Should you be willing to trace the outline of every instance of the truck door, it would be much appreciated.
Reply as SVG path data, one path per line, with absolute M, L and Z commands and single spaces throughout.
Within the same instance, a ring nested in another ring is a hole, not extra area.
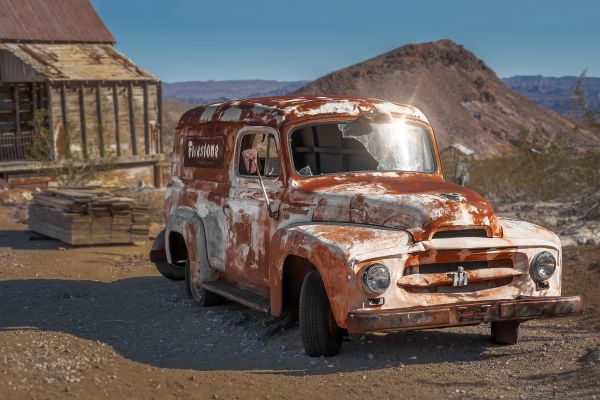
M 238 135 L 236 146 L 236 162 L 234 166 L 235 172 L 227 205 L 228 211 L 228 244 L 226 252 L 226 270 L 228 275 L 235 276 L 237 281 L 251 290 L 261 292 L 268 290 L 269 270 L 268 264 L 270 239 L 276 227 L 276 221 L 270 217 L 258 176 L 247 171 L 241 156 L 241 151 L 252 148 L 258 149 L 258 163 L 265 188 L 270 200 L 279 200 L 284 190 L 283 181 L 280 172 L 280 153 L 277 137 L 273 129 L 264 127 L 250 127 L 242 129 Z

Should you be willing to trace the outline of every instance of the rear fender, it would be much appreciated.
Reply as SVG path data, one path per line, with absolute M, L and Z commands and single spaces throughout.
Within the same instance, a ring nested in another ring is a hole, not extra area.
M 198 282 L 211 281 L 218 279 L 218 272 L 209 267 L 206 245 L 206 240 L 204 226 L 202 219 L 192 208 L 186 207 L 179 207 L 172 212 L 168 218 L 165 238 L 166 256 L 168 262 L 172 263 L 172 255 L 170 251 L 170 246 L 166 245 L 170 242 L 170 237 L 173 233 L 177 233 L 181 235 L 185 242 L 191 269 L 193 279 Z

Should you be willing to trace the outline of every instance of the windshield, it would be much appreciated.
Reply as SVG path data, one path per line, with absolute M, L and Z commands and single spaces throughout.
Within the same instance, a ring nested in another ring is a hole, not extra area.
M 430 173 L 435 172 L 435 159 L 430 136 L 427 130 L 419 125 L 399 120 L 388 123 L 370 123 L 365 120 L 339 124 L 335 123 L 301 127 L 291 133 L 291 147 L 294 166 L 300 176 L 309 176 L 353 172 L 386 171 L 417 172 Z

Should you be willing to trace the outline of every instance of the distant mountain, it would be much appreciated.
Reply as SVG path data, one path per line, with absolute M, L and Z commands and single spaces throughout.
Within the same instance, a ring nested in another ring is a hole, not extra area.
M 524 96 L 541 106 L 567 116 L 575 116 L 574 112 L 575 108 L 575 97 L 573 94 L 573 89 L 577 81 L 578 77 L 573 76 L 555 77 L 544 77 L 539 75 L 537 76 L 516 76 L 508 78 L 503 78 L 502 82 L 511 89 Z M 582 88 L 592 107 L 596 109 L 600 109 L 600 78 L 595 78 L 589 77 L 584 80 Z
M 547 140 L 559 135 L 574 143 L 596 143 L 599 135 L 583 127 L 577 122 L 541 107 L 507 88 L 487 65 L 468 50 L 450 40 L 440 40 L 435 42 L 407 45 L 354 65 L 333 72 L 314 81 L 299 89 L 295 94 L 322 94 L 378 98 L 392 100 L 417 106 L 427 115 L 436 131 L 436 136 L 442 148 L 453 143 L 463 144 L 476 151 L 476 156 L 482 158 L 514 152 L 519 144 L 520 134 L 526 131 Z
M 190 104 L 204 104 L 208 103 L 241 98 L 272 96 L 282 95 L 295 90 L 307 83 L 307 81 L 286 81 L 264 80 L 240 80 L 218 81 L 208 80 L 210 81 L 199 81 L 168 83 L 163 83 L 163 97 L 166 99 L 173 99 Z

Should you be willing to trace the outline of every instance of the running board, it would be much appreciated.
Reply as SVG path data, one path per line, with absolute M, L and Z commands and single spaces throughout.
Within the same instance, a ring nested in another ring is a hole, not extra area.
M 212 282 L 206 282 L 202 284 L 203 288 L 211 292 L 219 295 L 227 299 L 241 304 L 255 310 L 267 313 L 270 311 L 270 303 L 268 298 L 262 296 L 237 287 L 223 281 L 216 281 Z

